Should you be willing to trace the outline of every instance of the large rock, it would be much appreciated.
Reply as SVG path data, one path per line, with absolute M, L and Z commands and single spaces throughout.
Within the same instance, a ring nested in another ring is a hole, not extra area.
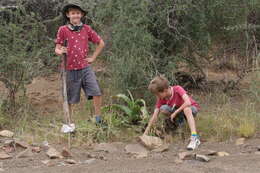
M 142 146 L 138 144 L 130 144 L 126 146 L 125 149 L 126 153 L 129 154 L 133 155 L 135 158 L 143 158 L 148 156 L 148 152 L 147 149 Z
M 8 130 L 4 130 L 0 131 L 0 136 L 5 137 L 12 138 L 14 135 L 14 133 Z
M 163 141 L 160 138 L 152 136 L 142 135 L 143 136 L 139 136 L 138 138 L 141 144 L 145 146 L 146 147 L 151 150 L 161 147 L 163 145 Z
M 99 143 L 101 144 L 97 144 L 94 148 L 94 151 L 103 151 L 111 153 L 113 153 L 117 151 L 117 149 L 114 145 L 107 143 Z

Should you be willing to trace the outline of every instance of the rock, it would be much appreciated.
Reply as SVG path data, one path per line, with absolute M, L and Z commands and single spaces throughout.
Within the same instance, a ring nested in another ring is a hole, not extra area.
M 51 160 L 45 160 L 41 161 L 43 164 L 47 165 L 50 161 Z
M 107 152 L 112 153 L 117 151 L 117 148 L 112 145 L 113 144 L 105 143 L 99 143 L 101 144 L 97 144 L 94 148 L 94 151 L 103 151 Z
M 240 138 L 236 140 L 235 144 L 238 145 L 243 145 L 245 141 L 245 138 Z
M 39 147 L 33 147 L 31 148 L 32 152 L 39 153 L 41 152 L 41 148 Z
M 260 146 L 257 146 L 257 150 L 260 151 Z
M 19 153 L 16 157 L 17 158 L 21 158 L 32 157 L 33 155 L 32 151 L 30 151 L 32 150 L 28 148 L 27 150 L 26 148 L 26 150 Z
M 177 157 L 174 161 L 174 163 L 179 164 L 183 163 L 183 160 L 182 160 L 178 158 Z
M 49 158 L 52 159 L 62 158 L 61 154 L 54 148 L 50 147 L 47 152 L 48 153 L 46 153 Z
M 220 152 L 217 152 L 216 155 L 220 157 L 229 156 L 230 154 L 226 152 L 222 152 L 224 151 Z
M 0 152 L 0 158 L 1 160 L 6 159 L 8 159 L 13 158 L 11 156 L 3 152 Z
M 62 156 L 68 158 L 68 157 L 72 157 L 72 155 L 68 149 L 64 148 L 63 149 L 61 153 Z
M 50 147 L 48 141 L 43 141 L 41 145 L 41 147 L 43 150 L 44 151 L 48 151 L 48 150 Z
M 7 153 L 11 153 L 15 151 L 15 148 L 12 146 L 4 146 L 2 149 Z
M 157 148 L 151 151 L 156 152 L 163 152 L 168 150 L 169 148 L 169 144 L 163 144 L 163 145 L 158 148 Z
M 15 141 L 15 145 L 16 147 L 20 147 L 26 149 L 30 146 L 25 142 L 21 141 Z
M 0 172 L 3 172 L 6 171 L 2 168 L 0 168 Z
M 179 158 L 179 159 L 183 160 L 187 160 L 194 159 L 195 158 L 195 154 L 191 152 L 182 152 L 178 154 Z
M 8 130 L 3 130 L 0 132 L 0 136 L 11 138 L 14 136 L 14 133 Z
M 138 138 L 141 144 L 148 148 L 148 149 L 152 150 L 158 148 L 163 145 L 163 141 L 160 138 L 152 136 L 142 135 L 143 136 L 139 136 Z
M 11 139 L 12 140 L 5 140 L 4 142 L 4 146 L 14 146 L 15 141 Z
M 195 159 L 203 162 L 209 162 L 210 160 L 210 158 L 204 155 L 196 154 L 195 158 L 197 158 Z
M 77 162 L 76 161 L 71 159 L 67 159 L 66 161 L 65 159 L 65 163 L 72 164 L 76 164 Z
M 143 158 L 148 156 L 148 152 L 147 149 L 142 146 L 138 144 L 128 144 L 125 148 L 126 153 L 129 154 L 134 155 L 135 158 Z
M 82 162 L 84 164 L 89 164 L 93 163 L 96 159 L 92 158 L 93 159 L 89 159 Z
M 255 154 L 260 155 L 260 151 L 256 151 Z

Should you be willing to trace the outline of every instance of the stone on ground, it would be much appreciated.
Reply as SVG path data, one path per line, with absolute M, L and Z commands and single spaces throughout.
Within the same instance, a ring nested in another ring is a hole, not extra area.
M 107 143 L 99 143 L 101 144 L 97 144 L 94 148 L 94 151 L 103 151 L 111 153 L 113 153 L 117 151 L 117 149 L 114 145 Z
M 152 150 L 158 148 L 163 145 L 163 141 L 158 137 L 143 135 L 138 137 L 141 144 L 148 148 L 148 149 Z
M 14 135 L 14 133 L 8 130 L 4 130 L 0 131 L 0 136 L 5 137 L 12 138 Z
M 135 158 L 143 158 L 148 156 L 148 152 L 147 149 L 142 146 L 138 144 L 128 144 L 125 148 L 126 153 L 129 154 L 133 155 Z
M 50 147 L 47 152 L 48 153 L 46 153 L 49 158 L 52 159 L 62 158 L 61 154 L 54 148 L 52 147 Z

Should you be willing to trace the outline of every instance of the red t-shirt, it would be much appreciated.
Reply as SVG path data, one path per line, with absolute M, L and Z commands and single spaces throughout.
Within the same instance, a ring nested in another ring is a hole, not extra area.
M 187 93 L 181 86 L 177 85 L 176 86 L 172 86 L 171 89 L 173 94 L 170 99 L 166 100 L 167 99 L 158 99 L 156 103 L 156 108 L 160 108 L 162 105 L 166 105 L 164 104 L 171 106 L 169 107 L 173 107 L 174 104 L 176 108 L 179 108 L 184 102 L 184 101 L 182 97 L 183 95 Z M 199 110 L 200 107 L 198 103 L 197 103 L 189 96 L 191 103 L 191 105 L 196 107 Z
M 89 26 L 85 24 L 84 24 L 82 29 L 78 32 L 72 31 L 69 29 L 67 25 L 62 26 L 58 29 L 57 38 L 55 42 L 56 44 L 60 44 L 63 45 L 65 40 L 67 40 L 67 52 L 68 50 L 67 57 L 67 62 L 66 69 L 69 70 L 77 70 L 82 69 L 88 66 L 88 62 L 85 60 L 88 54 L 89 49 L 88 44 L 89 40 L 90 41 L 96 44 L 100 42 L 101 39 L 99 35 Z

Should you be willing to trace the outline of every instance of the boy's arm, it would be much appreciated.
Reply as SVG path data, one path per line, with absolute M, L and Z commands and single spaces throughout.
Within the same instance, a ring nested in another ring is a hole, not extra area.
M 150 130 L 150 129 L 153 124 L 154 123 L 155 123 L 158 117 L 160 111 L 157 107 L 154 111 L 153 115 L 149 122 L 147 127 L 146 128 L 145 133 L 144 131 L 144 135 L 147 135 Z
M 176 116 L 178 113 L 179 113 L 185 108 L 191 105 L 191 102 L 189 96 L 186 94 L 185 93 L 182 97 L 182 98 L 184 101 L 184 102 L 172 115 L 171 113 L 171 118 L 172 122 L 173 120 Z
M 97 57 L 101 52 L 105 45 L 104 41 L 101 39 L 92 56 L 86 58 L 86 61 L 87 59 L 88 63 L 91 63 L 95 61 Z

